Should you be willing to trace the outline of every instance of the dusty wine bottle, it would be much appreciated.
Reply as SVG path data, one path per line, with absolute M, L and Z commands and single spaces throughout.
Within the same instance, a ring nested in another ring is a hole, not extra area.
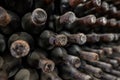
M 21 65 L 21 59 L 19 59 L 15 58 L 10 55 L 5 55 L 7 56 L 3 56 L 3 59 L 4 61 L 1 69 L 6 73 L 8 78 L 9 78 L 15 75 L 18 70 L 20 69 Z
M 53 71 L 49 73 L 45 73 L 41 72 L 41 75 L 40 80 L 63 80 L 63 79 L 59 77 L 57 71 L 53 70 L 55 71 Z
M 47 73 L 48 71 L 48 73 L 54 70 L 54 67 L 55 65 L 53 61 L 47 58 L 47 53 L 41 50 L 38 49 L 32 52 L 32 53 L 28 55 L 27 61 L 31 67 L 39 69 L 42 69 L 42 71 Z
M 52 59 L 57 63 L 60 64 L 58 62 L 67 62 L 71 64 L 72 66 L 77 68 L 80 67 L 81 63 L 79 58 L 77 56 L 69 55 L 66 50 L 67 49 L 65 49 L 61 47 L 57 47 L 53 49 L 50 55 L 51 55 Z M 60 61 L 58 61 L 58 60 L 59 60 Z
M 104 57 L 105 54 L 103 50 L 101 49 L 97 49 L 86 47 L 81 48 L 86 51 L 97 53 L 99 55 L 100 59 Z
M 55 3 L 54 5 L 55 0 L 35 0 L 34 2 L 35 8 L 41 8 L 45 10 L 47 12 L 48 16 L 54 15 L 52 14 L 55 12 L 53 12 L 55 9 Z
M 87 38 L 85 34 L 81 33 L 73 34 L 71 34 L 68 32 L 63 31 L 62 34 L 66 35 L 68 38 L 68 42 L 70 43 L 82 45 L 86 43 Z
M 106 42 L 110 42 L 114 41 L 114 34 L 112 33 L 106 33 L 104 34 L 99 34 L 100 38 L 100 41 Z
M 87 3 L 77 5 L 75 9 L 74 10 L 74 11 L 78 17 L 84 16 L 85 13 L 83 13 L 89 9 L 94 8 L 101 6 L 101 0 L 91 0 L 89 1 L 85 2 Z
M 99 7 L 93 7 L 92 9 L 85 11 L 85 15 L 88 14 L 94 14 L 98 16 L 102 16 L 108 13 L 109 9 L 109 4 L 107 2 L 103 1 Z
M 16 14 L 10 11 L 6 11 L 4 8 L 0 7 L 0 13 L 1 11 L 0 16 L 1 16 L 0 19 L 0 28 L 2 33 L 7 34 L 13 34 L 11 33 L 15 32 L 19 31 L 20 27 L 20 22 L 19 24 L 20 19 Z
M 120 71 L 112 69 L 110 72 L 112 74 L 118 77 L 120 77 Z
M 39 43 L 38 43 L 40 47 L 44 48 L 45 49 L 51 49 L 56 46 L 65 46 L 67 44 L 68 40 L 66 35 L 61 34 L 57 34 L 51 31 L 47 30 L 43 31 L 40 35 L 39 39 Z
M 101 46 L 100 50 L 101 49 L 104 51 L 105 55 L 109 55 L 113 54 L 113 51 L 111 47 L 105 47 Z
M 120 53 L 120 46 L 119 45 L 117 46 L 112 46 L 113 52 L 115 52 Z
M 39 80 L 39 76 L 36 70 L 34 69 L 20 69 L 16 74 L 14 78 L 14 80 Z
M 101 78 L 101 79 L 108 80 L 117 80 L 117 77 L 110 74 L 105 73 L 104 72 Z
M 108 26 L 112 27 L 116 27 L 117 24 L 117 20 L 114 18 L 110 19 L 108 19 L 107 22 L 106 26 L 107 26 L 110 27 Z
M 87 42 L 90 43 L 94 43 L 99 42 L 100 38 L 98 34 L 94 33 L 89 34 L 85 35 L 87 36 Z
M 18 32 L 20 33 L 15 33 L 12 35 L 11 36 L 8 41 L 8 45 L 12 56 L 13 56 L 17 58 L 23 57 L 27 55 L 30 51 L 31 50 L 33 49 L 34 45 L 34 40 L 33 40 L 32 36 L 25 32 Z
M 109 72 L 112 70 L 112 65 L 108 63 L 100 61 L 95 61 L 97 62 L 91 62 L 89 63 L 100 68 L 104 71 Z
M 101 61 L 109 63 L 115 68 L 117 68 L 119 66 L 119 62 L 116 60 L 114 59 L 105 58 L 101 59 Z
M 78 45 L 73 45 L 69 47 L 68 48 L 68 53 L 73 55 L 78 56 L 83 59 L 89 61 L 93 62 L 99 60 L 99 55 L 97 53 L 85 51 L 81 49 Z
M 60 75 L 63 79 L 68 80 L 72 79 L 79 80 L 91 80 L 91 77 L 88 75 L 78 71 L 78 70 L 69 64 L 60 64 L 58 70 L 59 68 Z
M 96 21 L 96 17 L 95 16 L 91 14 L 80 18 L 76 17 L 75 13 L 71 12 L 73 11 L 69 11 L 60 16 L 57 16 L 56 21 L 55 19 L 56 23 L 56 30 L 61 31 L 63 29 L 72 30 L 73 29 L 74 30 L 76 26 L 77 29 L 76 25 L 91 25 L 95 23 Z M 79 26 L 79 28 L 80 28 L 80 27 Z
M 44 10 L 40 8 L 36 8 L 32 13 L 28 12 L 30 13 L 25 14 L 23 18 L 22 19 L 22 28 L 26 31 L 30 33 L 37 34 L 39 34 L 41 31 L 42 30 L 46 27 L 44 26 L 46 22 L 47 18 L 47 14 L 45 10 L 44 12 Z
M 79 67 L 82 69 L 84 69 L 84 71 L 90 74 L 91 74 L 97 78 L 101 78 L 101 74 L 104 72 L 100 69 L 101 68 L 95 67 L 94 66 L 84 63 Z

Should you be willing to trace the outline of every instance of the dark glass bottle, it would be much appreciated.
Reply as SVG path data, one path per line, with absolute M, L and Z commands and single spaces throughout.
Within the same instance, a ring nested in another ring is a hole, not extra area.
M 3 64 L 1 68 L 1 71 L 5 73 L 6 75 L 7 73 L 7 78 L 9 78 L 15 75 L 17 71 L 21 68 L 21 59 L 18 59 L 13 57 L 9 55 L 5 56 L 3 56 L 3 60 L 4 60 Z
M 44 10 L 40 8 L 36 8 L 32 13 L 29 13 L 25 14 L 23 18 L 22 19 L 22 28 L 26 31 L 33 34 L 38 34 L 45 28 L 45 24 L 47 19 L 47 14 Z
M 1 16 L 0 19 L 0 28 L 2 33 L 5 34 L 13 34 L 11 33 L 15 32 L 19 31 L 20 27 L 20 18 L 14 13 L 10 11 L 6 11 L 4 8 L 0 7 L 0 13 L 1 11 L 0 16 Z
M 87 39 L 86 35 L 82 33 L 71 34 L 68 32 L 62 31 L 64 32 L 60 32 L 63 34 L 67 36 L 68 37 L 68 41 L 69 43 L 82 45 L 86 43 Z
M 81 63 L 79 58 L 77 56 L 69 55 L 66 50 L 67 49 L 65 49 L 61 47 L 57 47 L 53 49 L 50 55 L 51 55 L 51 57 L 57 64 L 64 63 L 70 63 L 72 66 L 77 68 L 80 67 Z
M 72 79 L 79 80 L 92 80 L 91 76 L 90 76 L 79 71 L 75 68 L 69 64 L 60 64 L 58 67 L 58 69 L 60 73 L 60 75 L 63 79 L 68 80 Z
M 60 16 L 55 16 L 56 20 L 55 21 L 55 27 L 56 31 L 60 31 L 64 29 L 65 30 L 66 29 L 72 31 L 74 31 L 76 29 L 83 28 L 81 27 L 84 25 L 91 25 L 95 23 L 96 21 L 96 17 L 95 16 L 91 14 L 80 18 L 76 17 L 76 16 L 73 12 L 69 11 L 64 14 Z M 75 26 L 78 25 L 80 26 L 80 27 Z M 81 26 L 79 25 L 82 25 L 82 26 Z
M 95 43 L 100 41 L 100 39 L 99 35 L 95 33 L 93 33 L 85 35 L 87 36 L 87 41 L 85 42 L 90 43 Z
M 99 55 L 97 53 L 85 51 L 81 49 L 78 45 L 73 45 L 69 47 L 68 48 L 68 53 L 74 55 L 78 56 L 83 59 L 89 61 L 93 62 L 99 60 Z
M 87 3 L 77 5 L 75 9 L 74 10 L 75 14 L 79 17 L 84 16 L 85 13 L 83 13 L 89 9 L 99 7 L 101 6 L 101 0 L 91 0 L 89 1 L 85 2 Z
M 45 10 L 47 12 L 48 16 L 52 16 L 50 15 L 54 14 L 55 5 L 54 2 L 56 0 L 37 0 L 33 1 L 35 2 L 34 6 L 35 4 L 35 8 L 41 8 Z M 59 5 L 59 4 L 58 3 L 58 5 Z
M 107 73 L 103 73 L 102 77 L 101 78 L 101 79 L 106 80 L 116 80 L 118 78 L 115 76 Z
M 38 43 L 40 47 L 44 48 L 45 49 L 51 49 L 56 46 L 65 46 L 66 45 L 68 40 L 67 41 L 67 36 L 66 36 L 62 34 L 57 34 L 51 31 L 47 30 L 46 30 L 42 32 L 39 38 L 39 43 Z
M 92 66 L 92 65 L 87 64 L 84 62 L 83 61 L 80 67 L 82 69 L 87 73 L 96 77 L 97 78 L 101 78 L 101 76 L 103 72 L 101 68 Z
M 92 65 L 100 68 L 104 71 L 109 72 L 112 70 L 112 65 L 108 63 L 100 61 L 95 61 L 97 62 L 90 62 L 91 65 L 92 63 Z
M 47 53 L 41 50 L 38 50 L 38 49 L 34 51 L 30 54 L 28 56 L 27 60 L 30 66 L 34 68 L 41 69 L 43 70 L 41 71 L 48 73 L 54 70 L 55 65 L 53 61 L 47 58 Z
M 34 41 L 32 37 L 32 36 L 25 32 L 18 32 L 20 33 L 16 33 L 10 36 L 12 37 L 9 38 L 8 45 L 12 56 L 13 56 L 17 58 L 23 57 L 27 55 L 34 47 Z

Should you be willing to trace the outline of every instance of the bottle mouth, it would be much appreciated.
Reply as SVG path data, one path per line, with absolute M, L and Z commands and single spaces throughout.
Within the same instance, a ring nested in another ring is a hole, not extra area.
M 81 59 L 77 58 L 73 61 L 74 67 L 79 68 L 81 64 L 80 60 Z
M 46 23 L 47 18 L 47 14 L 43 9 L 39 8 L 35 9 L 32 13 L 31 18 L 32 18 L 32 22 L 37 25 L 42 25 Z
M 0 26 L 4 27 L 8 25 L 10 23 L 11 19 L 9 15 L 5 9 L 1 7 L 0 8 Z
M 13 56 L 17 58 L 23 57 L 27 55 L 29 53 L 30 49 L 30 48 L 29 44 L 25 41 L 21 40 L 18 40 L 12 43 L 10 49 L 12 56 Z
M 86 35 L 82 34 L 84 33 L 79 33 L 77 37 L 76 36 L 77 42 L 78 43 L 81 45 L 85 43 L 86 43 L 87 39 Z
M 85 20 L 84 24 L 95 24 L 96 22 L 96 17 L 95 16 L 91 14 L 91 15 L 86 16 L 86 20 L 85 18 L 84 22 Z
M 107 19 L 104 17 L 100 17 L 102 18 L 98 18 L 97 23 L 103 26 L 105 26 L 107 23 Z
M 55 64 L 51 61 L 46 61 L 46 62 L 43 68 L 43 72 L 44 72 L 48 73 L 53 71 L 55 66 Z

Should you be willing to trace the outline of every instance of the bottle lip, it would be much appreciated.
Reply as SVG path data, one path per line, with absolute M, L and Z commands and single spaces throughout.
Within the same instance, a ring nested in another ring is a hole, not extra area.
M 54 62 L 50 60 L 46 60 L 44 63 L 43 68 L 42 67 L 43 72 L 48 73 L 53 71 L 55 67 L 55 66 Z
M 107 19 L 105 17 L 101 17 L 97 19 L 97 23 L 104 26 L 107 24 Z
M 17 40 L 13 42 L 10 47 L 10 51 L 13 57 L 19 58 L 22 57 L 26 56 L 29 52 L 30 51 L 30 47 L 28 43 L 26 41 L 22 40 Z
M 10 23 L 11 19 L 11 17 L 4 8 L 0 7 L 0 15 L 1 13 L 0 18 L 0 26 L 4 27 L 8 25 Z
M 32 12 L 31 19 L 34 24 L 39 25 L 44 25 L 45 24 L 47 19 L 47 15 L 46 11 L 41 8 L 38 8 L 36 9 Z

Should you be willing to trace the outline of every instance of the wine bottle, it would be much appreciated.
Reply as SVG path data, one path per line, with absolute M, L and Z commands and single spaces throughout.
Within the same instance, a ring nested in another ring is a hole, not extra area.
M 86 43 L 87 38 L 85 34 L 81 33 L 71 34 L 68 32 L 63 31 L 62 34 L 66 35 L 68 38 L 68 43 L 70 43 L 82 45 Z
M 106 73 L 104 73 L 101 78 L 101 79 L 108 80 L 117 80 L 117 77 L 113 75 Z
M 83 59 L 89 61 L 93 62 L 99 60 L 99 55 L 97 53 L 85 51 L 81 49 L 78 45 L 73 45 L 69 47 L 68 48 L 68 53 L 73 55 L 78 56 Z
M 99 42 L 100 38 L 98 34 L 94 33 L 89 34 L 85 35 L 87 36 L 87 43 L 94 43 Z
M 87 64 L 85 62 L 81 64 L 80 68 L 84 70 L 85 72 L 91 75 L 91 74 L 97 78 L 101 78 L 102 73 L 103 73 L 102 69 L 101 69 L 97 67 L 95 67 L 91 65 Z
M 11 34 L 14 32 L 15 32 L 19 31 L 20 27 L 20 20 L 19 16 L 18 16 L 14 13 L 10 11 L 6 10 L 2 7 L 0 7 L 0 13 L 1 11 L 0 16 L 1 16 L 0 19 L 0 26 L 1 32 L 4 34 L 8 34 L 6 35 Z
M 40 42 L 38 43 L 40 47 L 44 48 L 45 49 L 51 49 L 57 46 L 65 46 L 66 45 L 68 40 L 66 35 L 61 34 L 57 34 L 49 30 L 46 30 L 41 33 L 38 41 Z
M 42 30 L 45 28 L 45 24 L 47 19 L 47 14 L 45 10 L 44 12 L 44 10 L 40 8 L 36 8 L 32 13 L 30 12 L 24 15 L 24 17 L 22 19 L 22 28 L 27 32 L 34 34 L 39 34 L 41 31 Z
M 94 8 L 101 6 L 101 0 L 91 0 L 89 1 L 85 2 L 87 3 L 77 5 L 75 9 L 74 10 L 75 14 L 79 17 L 84 16 L 85 13 L 83 13 L 89 9 Z
M 30 52 L 32 53 L 28 55 L 27 61 L 31 67 L 35 68 L 40 69 L 44 72 L 48 73 L 54 70 L 55 65 L 53 61 L 47 58 L 47 53 L 41 50 L 38 49 L 36 50 L 32 52 Z
M 73 67 L 69 64 L 60 64 L 58 69 L 61 75 L 60 75 L 63 79 L 68 80 L 72 79 L 79 80 L 91 80 L 91 77 L 90 76 L 79 71 L 75 68 Z
M 77 56 L 69 55 L 66 50 L 67 49 L 65 49 L 61 47 L 57 47 L 53 49 L 50 55 L 51 55 L 51 57 L 54 61 L 55 62 L 58 64 L 65 62 L 66 63 L 70 63 L 72 66 L 77 68 L 80 67 L 81 63 L 79 58 Z
M 95 16 L 91 14 L 83 17 L 77 18 L 79 17 L 76 17 L 75 13 L 71 12 L 73 11 L 69 11 L 60 16 L 56 16 L 55 19 L 56 17 L 55 23 L 56 21 L 55 29 L 58 31 L 60 31 L 64 29 L 65 30 L 66 29 L 67 30 L 71 30 L 72 31 L 76 29 L 82 28 L 82 26 L 78 27 L 75 26 L 78 25 L 91 25 L 95 23 L 96 21 L 96 17 Z
M 19 59 L 15 58 L 10 55 L 5 55 L 7 56 L 3 56 L 3 60 L 4 60 L 3 64 L 1 68 L 1 71 L 5 73 L 6 74 L 8 75 L 5 77 L 9 78 L 15 75 L 17 71 L 21 68 L 21 59 Z
M 12 35 L 10 37 L 8 41 L 8 45 L 12 56 L 17 57 L 15 58 L 20 58 L 25 56 L 29 54 L 29 52 L 33 49 L 34 45 L 34 41 L 32 37 L 32 36 L 25 32 L 18 32 L 20 33 L 15 33 Z
M 99 55 L 100 59 L 104 57 L 105 55 L 104 51 L 102 49 L 98 49 L 86 47 L 81 48 L 86 51 L 97 53 Z
M 97 62 L 90 62 L 91 65 L 92 63 L 92 65 L 100 68 L 104 71 L 109 72 L 112 70 L 112 65 L 108 63 L 100 61 L 95 61 Z

